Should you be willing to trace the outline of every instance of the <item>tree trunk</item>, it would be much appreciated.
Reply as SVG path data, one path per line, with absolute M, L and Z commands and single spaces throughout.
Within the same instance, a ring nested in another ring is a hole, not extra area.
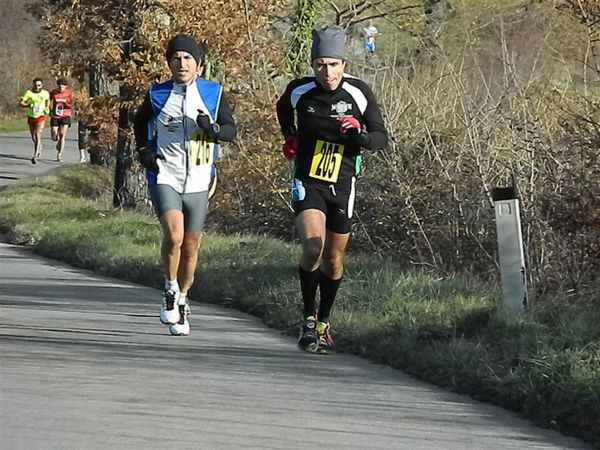
M 151 204 L 148 198 L 148 187 L 143 169 L 137 163 L 137 155 L 135 149 L 135 143 L 133 137 L 133 113 L 127 108 L 123 106 L 119 110 L 119 132 L 117 138 L 117 144 L 113 201 L 113 205 L 120 208 L 133 208 L 146 210 L 150 209 Z M 121 88 L 119 95 L 122 99 L 131 97 L 130 93 L 126 92 L 125 88 Z
M 439 46 L 438 39 L 440 28 L 444 21 L 452 10 L 450 0 L 424 0 L 425 24 L 426 35 L 425 37 L 428 48 L 436 48 Z
M 312 38 L 312 31 L 314 27 L 316 18 L 322 6 L 322 0 L 298 0 L 297 3 L 294 23 L 291 32 L 291 39 L 289 43 L 285 60 L 287 67 L 296 77 L 305 74 L 310 66 L 310 53 Z
M 150 205 L 147 194 L 147 183 L 143 171 L 136 162 L 136 154 L 134 142 L 132 135 L 132 113 L 127 107 L 121 107 L 119 113 L 118 136 L 117 140 L 113 203 L 115 207 L 128 208 L 149 209 Z M 121 98 L 127 98 L 127 92 L 121 89 Z
M 118 92 L 116 83 L 110 81 L 104 69 L 100 66 L 96 66 L 89 74 L 89 91 L 91 97 L 101 96 Z M 91 164 L 102 165 L 112 165 L 114 161 L 114 153 L 111 148 L 102 147 L 95 144 L 98 140 L 98 128 L 91 125 L 90 126 L 84 125 L 89 132 L 89 140 L 90 144 L 89 151 Z

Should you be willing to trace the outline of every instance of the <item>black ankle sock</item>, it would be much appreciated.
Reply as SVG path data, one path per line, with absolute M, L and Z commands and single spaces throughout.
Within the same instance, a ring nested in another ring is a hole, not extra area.
M 342 278 L 334 280 L 321 273 L 319 285 L 320 287 L 320 299 L 318 315 L 318 321 L 326 321 L 329 317 L 339 287 L 341 282 Z
M 303 317 L 305 318 L 315 314 L 316 304 L 315 298 L 317 289 L 319 285 L 319 280 L 321 276 L 321 273 L 319 269 L 311 272 L 305 271 L 299 265 L 299 275 L 302 297 L 304 305 L 303 310 Z

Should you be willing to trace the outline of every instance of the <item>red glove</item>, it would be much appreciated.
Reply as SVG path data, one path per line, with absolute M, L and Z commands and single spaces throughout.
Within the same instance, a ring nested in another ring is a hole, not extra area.
M 294 136 L 290 135 L 285 137 L 285 141 L 282 147 L 282 152 L 284 156 L 288 159 L 293 159 L 296 155 L 298 151 L 299 146 L 298 139 Z
M 340 132 L 343 134 L 350 134 L 348 135 L 358 134 L 362 128 L 360 123 L 355 117 L 345 116 L 347 117 L 336 118 L 340 124 Z

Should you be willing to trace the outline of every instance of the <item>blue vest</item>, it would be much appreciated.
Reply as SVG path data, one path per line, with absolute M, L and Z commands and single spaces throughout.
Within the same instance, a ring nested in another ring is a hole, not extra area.
M 203 101 L 207 107 L 211 117 L 214 120 L 217 114 L 222 92 L 222 87 L 217 83 L 197 77 L 195 81 L 199 92 Z M 167 100 L 174 84 L 174 80 L 170 80 L 163 83 L 153 85 L 150 91 L 150 97 L 155 118 L 160 111 L 161 111 Z
M 172 79 L 163 83 L 156 84 L 152 86 L 149 92 L 149 96 L 153 112 L 153 118 L 148 124 L 148 148 L 157 153 L 157 139 L 156 122 L 159 115 L 163 110 L 174 88 L 175 84 Z M 222 93 L 222 86 L 217 83 L 197 77 L 194 82 L 199 93 L 200 97 L 206 108 L 211 121 L 214 122 L 217 116 Z M 216 176 L 216 167 L 213 163 L 217 160 L 219 153 L 219 145 L 203 133 L 196 133 L 187 136 L 184 128 L 185 139 L 179 134 L 176 139 L 182 141 L 199 140 L 212 143 L 213 147 L 213 161 L 211 172 L 211 179 L 209 192 L 214 191 Z M 156 184 L 157 178 L 156 174 L 147 171 L 148 181 L 149 185 Z M 187 149 L 189 147 L 188 143 L 183 143 Z

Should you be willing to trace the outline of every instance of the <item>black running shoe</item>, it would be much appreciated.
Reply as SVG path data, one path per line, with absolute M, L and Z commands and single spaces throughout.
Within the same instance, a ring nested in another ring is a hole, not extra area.
M 316 352 L 318 348 L 318 338 L 316 330 L 317 322 L 314 316 L 308 316 L 304 321 L 302 327 L 300 336 L 298 342 L 298 346 L 303 350 L 310 352 Z

